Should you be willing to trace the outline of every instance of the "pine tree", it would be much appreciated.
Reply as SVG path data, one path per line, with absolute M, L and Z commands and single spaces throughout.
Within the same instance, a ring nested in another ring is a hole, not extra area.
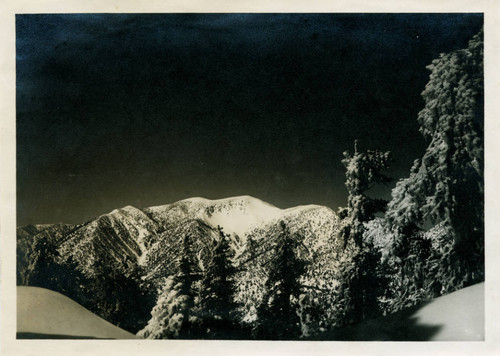
M 342 162 L 346 168 L 346 185 L 348 192 L 348 206 L 344 213 L 340 235 L 343 246 L 343 250 L 338 269 L 338 279 L 339 283 L 335 293 L 337 297 L 339 307 L 337 323 L 339 326 L 353 324 L 376 315 L 379 310 L 378 301 L 383 281 L 379 268 L 380 253 L 374 247 L 372 241 L 364 241 L 365 223 L 375 218 L 375 214 L 384 210 L 387 202 L 381 199 L 374 199 L 367 196 L 367 192 L 376 184 L 386 184 L 392 180 L 381 172 L 388 168 L 391 160 L 390 153 L 370 150 L 363 152 L 358 151 L 356 139 L 354 152 L 351 156 L 347 151 Z
M 234 337 L 238 329 L 237 316 L 237 305 L 234 300 L 235 292 L 234 277 L 236 270 L 230 259 L 230 252 L 229 237 L 224 233 L 221 227 L 218 227 L 219 238 L 214 244 L 214 249 L 206 269 L 200 288 L 199 313 L 203 330 L 202 333 L 203 337 L 221 339 L 230 338 Z
M 346 151 L 342 162 L 346 168 L 346 187 L 348 191 L 348 197 L 347 216 L 350 223 L 341 233 L 344 240 L 352 238 L 359 247 L 363 247 L 363 234 L 364 230 L 363 223 L 372 220 L 377 212 L 385 211 L 386 200 L 370 198 L 365 194 L 376 184 L 388 184 L 392 179 L 381 173 L 388 168 L 391 161 L 390 152 L 384 152 L 369 150 L 366 152 L 358 152 L 357 145 L 359 141 L 355 141 L 353 156 Z
M 136 333 L 147 324 L 149 315 L 151 310 L 155 304 L 155 295 L 144 282 L 141 278 L 145 273 L 140 265 L 133 264 L 126 267 L 123 274 L 113 281 L 117 293 L 117 300 L 121 303 L 120 313 L 117 317 L 118 321 L 117 325 L 131 332 Z
M 152 317 L 145 328 L 138 333 L 142 337 L 153 339 L 188 338 L 192 338 L 196 335 L 195 331 L 198 320 L 192 313 L 194 306 L 194 294 L 192 290 L 192 285 L 195 279 L 192 274 L 194 268 L 190 251 L 190 239 L 188 234 L 183 238 L 183 247 L 178 262 L 178 270 L 176 274 L 167 278 L 159 294 L 156 305 L 151 312 Z
M 285 223 L 281 222 L 281 231 L 275 243 L 275 256 L 270 265 L 268 278 L 265 285 L 266 293 L 262 302 L 258 309 L 258 314 L 257 337 L 268 339 L 295 339 L 299 337 L 301 332 L 299 313 L 299 297 L 301 290 L 299 279 L 305 270 L 305 261 L 299 258 L 296 251 L 301 241 L 300 237 L 296 235 L 291 235 L 289 230 Z
M 426 226 L 441 226 L 440 231 L 445 232 L 445 236 L 441 236 L 441 245 L 450 245 L 441 254 L 435 249 L 431 256 L 433 267 L 428 270 L 437 285 L 431 288 L 440 293 L 449 292 L 484 279 L 484 184 L 483 171 L 484 167 L 483 100 L 483 49 L 482 30 L 469 43 L 468 48 L 442 55 L 428 66 L 431 72 L 429 81 L 422 95 L 426 106 L 419 114 L 420 131 L 429 144 L 422 158 L 415 161 L 409 177 L 399 181 L 393 191 L 386 215 L 394 235 L 395 253 L 402 261 L 402 269 L 408 254 L 408 248 L 404 246 L 416 242 Z

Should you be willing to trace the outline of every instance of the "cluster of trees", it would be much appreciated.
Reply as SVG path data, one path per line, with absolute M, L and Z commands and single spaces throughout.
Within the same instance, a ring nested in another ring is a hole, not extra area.
M 228 239 L 221 229 L 208 264 L 201 274 L 195 274 L 187 237 L 178 264 L 178 273 L 166 279 L 148 325 L 140 334 L 152 338 L 220 338 L 293 339 L 311 336 L 306 329 L 319 333 L 329 328 L 340 328 L 398 310 L 481 281 L 484 277 L 483 84 L 483 44 L 482 31 L 469 42 L 468 48 L 442 55 L 428 66 L 431 78 L 422 94 L 426 107 L 417 115 L 421 133 L 429 144 L 422 158 L 415 161 L 408 177 L 397 181 L 390 200 L 371 198 L 368 194 L 373 185 L 390 183 L 391 179 L 384 174 L 391 162 L 391 153 L 372 150 L 360 150 L 356 141 L 353 153 L 345 152 L 343 162 L 346 168 L 347 206 L 339 210 L 341 225 L 336 241 L 338 251 L 336 265 L 335 286 L 321 293 L 330 295 L 332 302 L 329 306 L 311 304 L 308 289 L 300 282 L 308 267 L 306 261 L 297 255 L 302 238 L 291 233 L 283 222 L 279 236 L 273 238 L 273 258 L 269 260 L 262 284 L 263 296 L 257 306 L 256 319 L 243 324 L 235 298 L 235 270 L 231 261 Z M 321 328 L 308 328 L 320 314 L 328 314 L 331 320 Z M 249 238 L 249 249 L 254 241 Z
M 390 153 L 375 151 L 359 152 L 356 140 L 353 154 L 345 153 L 343 162 L 346 168 L 346 186 L 348 190 L 348 204 L 346 209 L 340 209 L 342 224 L 338 238 L 342 248 L 336 277 L 338 284 L 334 292 L 337 312 L 334 325 L 339 326 L 353 324 L 365 319 L 373 317 L 377 314 L 378 297 L 382 292 L 385 282 L 385 277 L 378 264 L 381 254 L 374 246 L 373 241 L 364 238 L 366 228 L 365 224 L 374 219 L 376 214 L 384 211 L 387 202 L 382 199 L 370 198 L 366 193 L 376 184 L 387 184 L 392 180 L 382 172 L 388 168 L 391 161 Z
M 367 318 L 392 312 L 484 280 L 484 253 L 483 102 L 483 44 L 482 31 L 469 42 L 468 48 L 442 55 L 428 66 L 431 72 L 430 79 L 422 95 L 426 107 L 417 115 L 421 133 L 429 143 L 422 159 L 416 160 L 408 177 L 400 180 L 392 191 L 392 199 L 388 201 L 368 198 L 365 193 L 373 184 L 386 183 L 390 180 L 383 173 L 390 161 L 388 152 L 369 151 L 360 153 L 356 146 L 353 154 L 345 153 L 346 185 L 349 194 L 347 208 L 340 211 L 344 221 L 340 236 L 344 246 L 339 265 L 338 286 L 335 292 L 339 307 L 337 326 L 349 325 Z M 375 217 L 377 212 L 384 212 L 383 216 Z
M 258 316 L 256 323 L 244 323 L 236 297 L 235 278 L 237 271 L 231 260 L 232 256 L 229 237 L 219 227 L 218 239 L 214 241 L 214 245 L 206 266 L 201 272 L 196 268 L 189 234 L 183 238 L 183 248 L 177 260 L 177 273 L 165 279 L 147 326 L 139 332 L 140 336 L 153 339 L 181 338 L 186 339 L 246 339 L 250 338 L 267 339 L 296 339 L 301 335 L 297 301 L 300 294 L 299 278 L 305 268 L 305 262 L 297 256 L 296 249 L 301 237 L 291 233 L 283 221 L 280 233 L 277 237 L 273 246 L 273 258 L 270 262 L 269 273 L 265 286 L 266 292 L 257 312 Z

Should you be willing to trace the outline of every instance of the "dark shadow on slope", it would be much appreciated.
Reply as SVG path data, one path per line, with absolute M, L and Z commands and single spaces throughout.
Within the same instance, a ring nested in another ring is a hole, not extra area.
M 333 330 L 318 337 L 317 340 L 355 341 L 427 341 L 432 339 L 442 329 L 442 325 L 433 325 L 419 324 L 418 318 L 414 316 L 417 312 L 429 303 L 425 303 L 404 310 L 388 316 L 364 322 L 354 326 Z
M 366 321 L 351 327 L 333 330 L 318 336 L 315 340 L 366 341 L 485 341 L 484 320 L 485 316 L 484 305 L 484 282 L 482 282 L 434 299 L 428 302 L 408 308 L 388 316 Z
M 111 340 L 111 338 L 102 338 L 86 336 L 65 335 L 59 334 L 47 334 L 41 333 L 21 332 L 17 332 L 16 334 L 16 338 L 19 339 L 83 339 L 88 340 L 92 339 L 103 340 Z

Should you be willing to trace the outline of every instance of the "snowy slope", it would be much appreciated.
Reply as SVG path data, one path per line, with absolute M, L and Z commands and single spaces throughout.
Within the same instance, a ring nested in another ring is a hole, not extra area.
M 141 210 L 130 206 L 119 209 L 116 209 L 109 213 L 101 216 L 77 229 L 70 234 L 61 245 L 59 250 L 62 256 L 66 257 L 72 255 L 74 259 L 78 260 L 85 270 L 90 271 L 95 263 L 99 263 L 99 260 L 110 260 L 122 261 L 128 259 L 142 264 L 145 258 L 147 252 L 144 243 L 144 238 L 156 233 L 158 227 L 156 223 L 152 220 Z
M 17 328 L 18 338 L 93 338 L 116 339 L 134 339 L 138 337 L 108 322 L 92 313 L 72 300 L 60 294 L 46 289 L 34 287 L 17 287 Z
M 166 221 L 177 219 L 192 218 L 200 220 L 215 229 L 218 225 L 223 227 L 226 233 L 242 236 L 249 232 L 251 229 L 269 222 L 283 214 L 282 210 L 272 205 L 250 196 L 240 196 L 216 200 L 211 200 L 199 197 L 186 199 L 175 203 L 166 205 L 153 207 L 146 209 L 152 216 L 155 220 Z
M 218 226 L 222 227 L 225 233 L 230 235 L 232 243 L 231 245 L 237 257 L 245 251 L 247 237 L 251 235 L 258 240 L 278 231 L 273 227 L 279 227 L 280 221 L 285 221 L 293 232 L 305 233 L 308 238 L 313 238 L 318 245 L 324 243 L 324 238 L 331 239 L 332 226 L 324 229 L 325 222 L 330 225 L 335 224 L 338 220 L 335 213 L 327 207 L 314 205 L 299 206 L 287 209 L 280 209 L 259 199 L 249 196 L 238 196 L 216 200 L 211 200 L 199 197 L 186 199 L 171 204 L 147 208 L 143 211 L 160 225 L 168 237 L 164 236 L 159 238 L 147 239 L 146 245 L 154 250 L 158 249 L 157 244 L 171 237 L 173 231 L 178 234 L 186 234 L 189 229 L 179 229 L 180 224 L 187 226 L 195 224 L 201 225 L 193 235 L 200 236 L 200 229 L 204 230 L 203 225 L 216 231 Z
M 329 219 L 336 220 L 335 213 L 325 206 L 311 205 L 299 206 L 286 209 L 280 209 L 259 199 L 249 196 L 238 196 L 216 200 L 211 200 L 203 198 L 190 198 L 167 205 L 152 207 L 144 210 L 153 219 L 166 228 L 171 227 L 173 223 L 185 220 L 198 220 L 215 230 L 219 226 L 223 227 L 224 232 L 235 237 L 239 245 L 243 245 L 247 235 L 261 229 L 266 229 L 272 225 L 278 224 L 282 220 L 289 223 L 299 220 L 303 222 L 306 218 L 311 226 Z
M 336 331 L 328 335 L 323 335 L 322 339 L 354 341 L 482 341 L 485 337 L 484 283 L 480 283 L 435 299 L 431 301 L 396 313 L 385 317 L 365 322 L 353 327 Z

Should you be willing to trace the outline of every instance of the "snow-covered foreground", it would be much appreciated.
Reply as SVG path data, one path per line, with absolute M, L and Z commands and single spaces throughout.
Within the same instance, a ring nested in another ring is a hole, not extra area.
M 18 338 L 68 338 L 131 339 L 138 337 L 112 324 L 97 316 L 69 298 L 59 293 L 42 288 L 34 287 L 17 287 L 17 332 Z
M 356 326 L 336 331 L 328 335 L 323 335 L 321 339 L 356 341 L 478 341 L 484 340 L 484 283 L 480 283 L 441 297 L 424 304 L 404 310 L 389 316 L 365 322 Z M 137 338 L 136 336 L 115 326 L 92 313 L 72 300 L 58 293 L 46 289 L 34 287 L 17 287 L 17 330 L 18 338 L 85 338 L 126 339 Z
M 435 299 L 427 303 L 401 311 L 389 316 L 365 322 L 359 325 L 334 332 L 328 338 L 336 340 L 365 341 L 483 341 L 485 336 L 484 283 L 480 283 Z

